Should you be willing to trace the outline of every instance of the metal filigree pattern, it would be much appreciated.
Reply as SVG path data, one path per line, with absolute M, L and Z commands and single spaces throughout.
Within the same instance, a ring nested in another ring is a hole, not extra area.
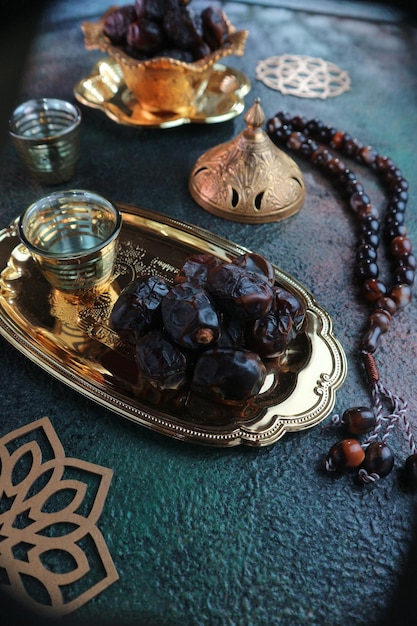
M 146 252 L 141 246 L 134 242 L 130 241 L 119 242 L 119 249 L 114 271 L 115 278 L 119 275 L 124 275 L 129 272 L 131 273 L 131 279 L 133 279 L 135 275 L 138 275 L 147 269 L 147 265 L 145 259 Z
M 65 615 L 78 608 L 119 578 L 102 534 L 96 525 L 102 511 L 112 476 L 112 470 L 77 459 L 66 457 L 63 447 L 48 418 L 43 418 L 12 432 L 0 439 L 0 571 L 2 584 L 12 595 L 39 613 L 46 615 Z
M 256 78 L 272 89 L 279 90 L 282 94 L 308 98 L 317 98 L 324 99 L 337 96 L 350 90 L 351 82 L 348 73 L 334 64 L 319 58 L 300 55 L 286 55 L 276 56 L 258 62 L 256 70 Z
M 277 148 L 262 129 L 264 114 L 258 97 L 245 116 L 247 128 L 231 141 L 212 148 L 198 158 L 189 176 L 189 190 L 194 199 L 204 208 L 214 214 L 231 220 L 252 223 L 261 223 L 279 220 L 292 216 L 299 211 L 304 202 L 305 188 L 301 171 L 295 162 L 286 154 Z
M 287 207 L 297 204 L 300 197 L 301 183 L 302 178 L 294 166 L 293 171 L 284 155 L 280 155 L 280 168 L 275 167 L 278 157 L 269 153 L 267 149 L 251 154 L 250 165 L 247 159 L 239 158 L 243 153 L 243 149 L 236 154 L 231 150 L 225 166 L 224 151 L 213 149 L 205 157 L 203 167 L 198 160 L 195 169 L 193 183 L 199 185 L 200 201 L 214 213 L 241 221 L 261 222 L 272 219 L 279 219 L 282 215 L 287 216 Z M 239 212 L 235 206 L 234 197 L 239 198 Z M 226 179 L 231 184 L 218 184 Z

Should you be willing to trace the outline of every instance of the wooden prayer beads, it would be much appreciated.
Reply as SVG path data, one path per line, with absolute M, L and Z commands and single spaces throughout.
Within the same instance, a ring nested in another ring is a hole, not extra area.
M 385 441 L 397 421 L 403 421 L 411 452 L 405 463 L 405 474 L 411 487 L 417 488 L 417 451 L 410 425 L 406 417 L 407 403 L 394 394 L 381 383 L 374 356 L 382 336 L 388 332 L 393 316 L 411 302 L 417 262 L 403 221 L 408 199 L 408 182 L 390 157 L 380 155 L 375 148 L 363 144 L 346 133 L 326 125 L 318 119 L 309 120 L 301 116 L 292 116 L 286 112 L 280 112 L 267 121 L 267 131 L 272 140 L 308 159 L 325 174 L 346 197 L 346 204 L 355 216 L 357 224 L 357 245 L 355 257 L 355 276 L 360 285 L 359 294 L 371 308 L 361 341 L 360 348 L 375 408 L 357 407 L 346 410 L 340 423 L 352 434 L 358 436 L 371 432 L 366 442 L 362 444 L 354 439 L 345 439 L 333 446 L 325 459 L 325 468 L 340 471 L 359 467 L 358 476 L 363 483 L 372 482 L 389 474 L 394 466 L 394 456 Z M 352 159 L 369 168 L 378 176 L 385 190 L 388 201 L 384 223 L 356 175 L 344 162 L 343 157 Z M 385 244 L 387 255 L 391 262 L 391 285 L 387 285 L 381 278 L 378 263 L 378 249 L 381 243 Z M 385 416 L 382 401 L 392 404 L 392 412 Z

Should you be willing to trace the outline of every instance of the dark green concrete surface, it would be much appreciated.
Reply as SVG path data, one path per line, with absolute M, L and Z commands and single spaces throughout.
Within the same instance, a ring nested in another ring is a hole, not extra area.
M 164 626 L 344 626 L 363 626 L 383 619 L 412 546 L 416 498 L 399 489 L 398 470 L 408 453 L 405 437 L 398 431 L 391 440 L 398 459 L 395 472 L 372 488 L 357 488 L 349 477 L 335 478 L 320 472 L 320 460 L 338 435 L 320 432 L 320 427 L 285 438 L 268 449 L 213 450 L 181 443 L 133 425 L 82 397 L 35 366 L 0 337 L 0 436 L 47 414 L 68 455 L 113 469 L 114 476 L 99 524 L 121 579 L 79 610 L 76 618 L 131 619 L 137 624 Z M 165 131 L 131 129 L 114 124 L 100 112 L 83 107 L 82 153 L 77 174 L 70 185 L 75 188 L 90 188 L 113 199 L 142 206 L 199 225 L 267 256 L 305 285 L 333 317 L 335 334 L 345 348 L 349 369 L 347 381 L 337 395 L 336 412 L 355 404 L 369 403 L 358 359 L 358 342 L 365 320 L 365 309 L 358 301 L 352 284 L 354 229 L 343 203 L 320 174 L 301 162 L 307 189 L 306 203 L 298 215 L 281 223 L 254 226 L 228 222 L 209 214 L 195 204 L 187 190 L 187 177 L 196 159 L 209 148 L 232 138 L 244 128 L 243 117 L 213 126 L 186 126 Z M 246 104 L 259 95 L 267 118 L 281 110 L 319 118 L 392 156 L 411 184 L 409 209 L 406 222 L 411 238 L 417 246 L 416 178 L 417 30 L 409 23 L 347 17 L 227 2 L 223 6 L 235 26 L 250 30 L 245 56 L 228 58 L 227 63 L 244 71 L 253 83 Z M 48 95 L 73 100 L 73 85 L 90 71 L 102 54 L 84 50 L 81 21 L 105 11 L 108 2 L 57 2 L 33 45 L 18 100 Z M 274 92 L 254 78 L 257 60 L 286 53 L 319 56 L 350 72 L 352 89 L 338 98 L 304 100 Z M 384 380 L 410 403 L 410 418 L 417 434 L 417 397 L 414 368 L 417 358 L 415 303 L 396 318 L 379 351 L 378 360 Z M 10 142 L 6 144 L 0 171 L 0 227 L 6 225 L 47 189 L 29 178 Z M 374 181 L 363 172 L 362 177 L 377 203 L 382 198 Z

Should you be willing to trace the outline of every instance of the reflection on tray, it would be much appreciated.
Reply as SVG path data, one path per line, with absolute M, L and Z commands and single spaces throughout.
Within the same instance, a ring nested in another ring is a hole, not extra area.
M 95 65 L 90 75 L 80 80 L 74 88 L 74 94 L 77 100 L 84 105 L 102 110 L 110 119 L 121 124 L 140 127 L 168 128 L 188 123 L 196 123 L 205 124 L 222 122 L 234 118 L 242 112 L 244 108 L 243 98 L 250 90 L 251 86 L 247 77 L 240 71 L 218 64 L 214 65 L 207 88 L 195 102 L 186 115 L 161 113 L 157 114 L 144 110 L 126 86 L 121 68 L 112 57 L 106 57 Z
M 230 446 L 242 443 L 259 446 L 274 443 L 286 432 L 309 428 L 323 420 L 333 409 L 336 391 L 342 384 L 346 375 L 346 361 L 342 348 L 332 334 L 332 325 L 329 315 L 299 283 L 275 266 L 276 282 L 297 295 L 305 303 L 307 322 L 306 329 L 291 344 L 283 359 L 269 362 L 267 379 L 259 395 L 244 406 L 226 406 L 214 403 L 192 394 L 159 394 L 139 382 L 132 351 L 107 324 L 110 311 L 120 292 L 132 279 L 143 272 L 158 273 L 170 282 L 187 257 L 195 253 L 211 253 L 226 261 L 243 253 L 244 249 L 204 230 L 172 220 L 164 216 L 121 204 L 123 221 L 117 265 L 113 282 L 106 292 L 87 291 L 78 296 L 68 296 L 49 288 L 24 247 L 18 241 L 14 224 L 0 232 L 0 331 L 16 348 L 52 375 L 91 399 L 130 420 L 176 438 L 218 446 Z

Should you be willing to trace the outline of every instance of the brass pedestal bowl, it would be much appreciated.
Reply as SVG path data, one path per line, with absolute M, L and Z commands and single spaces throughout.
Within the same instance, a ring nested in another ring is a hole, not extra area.
M 231 55 L 243 56 L 248 34 L 247 30 L 237 31 L 227 19 L 228 29 L 228 34 L 224 45 L 199 60 L 189 63 L 173 58 L 161 56 L 155 56 L 146 60 L 138 60 L 127 54 L 123 48 L 112 44 L 110 40 L 103 31 L 104 23 L 109 14 L 118 8 L 113 6 L 97 23 L 84 22 L 82 26 L 86 49 L 99 49 L 112 57 L 119 65 L 123 73 L 126 84 L 143 109 L 153 113 L 178 113 L 182 115 L 186 113 L 207 86 L 212 68 L 221 58 Z

